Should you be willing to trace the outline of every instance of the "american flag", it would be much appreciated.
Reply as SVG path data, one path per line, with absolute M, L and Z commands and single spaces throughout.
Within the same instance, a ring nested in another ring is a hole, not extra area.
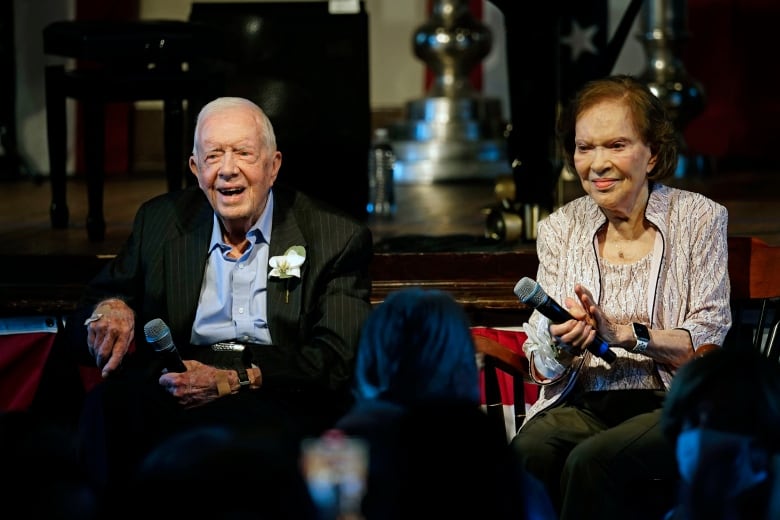
M 610 21 L 610 15 L 615 18 L 615 0 L 564 0 L 535 3 L 533 15 L 528 3 L 515 0 L 491 0 L 491 4 L 503 14 L 503 27 L 493 28 L 502 31 L 504 48 L 495 50 L 505 53 L 506 71 L 509 95 L 509 119 L 513 127 L 508 139 L 509 154 L 517 187 L 517 202 L 535 204 L 552 209 L 554 188 L 561 166 L 555 163 L 555 123 L 558 107 L 569 99 L 585 82 L 611 73 L 641 8 L 642 0 L 624 0 L 625 7 L 617 10 L 617 19 Z M 484 84 L 491 85 L 489 78 Z M 610 22 L 615 28 L 610 31 Z

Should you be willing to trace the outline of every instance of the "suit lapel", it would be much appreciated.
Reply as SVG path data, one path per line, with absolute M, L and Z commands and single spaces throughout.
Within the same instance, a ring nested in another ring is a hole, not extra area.
M 305 279 L 309 263 L 308 258 L 301 267 L 301 278 L 294 277 L 286 279 L 268 278 L 267 289 L 267 302 L 268 324 L 274 344 L 287 344 L 296 339 L 284 337 L 285 331 L 290 330 L 289 323 L 298 323 L 302 310 L 302 283 Z M 300 229 L 291 210 L 291 203 L 286 197 L 278 196 L 275 191 L 273 222 L 269 251 L 270 257 L 283 255 L 288 248 L 295 245 L 306 248 L 308 257 L 308 248 Z M 268 265 L 266 277 L 271 269 Z
M 191 328 L 194 319 L 204 275 L 209 243 L 213 222 L 213 214 L 209 206 L 209 211 L 204 211 L 199 214 L 195 223 L 190 231 L 182 233 L 179 237 L 168 242 L 165 252 L 165 264 L 167 285 L 166 292 L 170 296 L 167 302 L 167 307 L 172 323 L 183 328 L 178 332 L 188 338 L 191 331 L 184 328 Z

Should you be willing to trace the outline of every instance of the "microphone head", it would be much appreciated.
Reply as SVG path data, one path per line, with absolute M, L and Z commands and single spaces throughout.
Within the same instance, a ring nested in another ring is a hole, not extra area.
M 514 292 L 519 299 L 524 303 L 529 304 L 536 308 L 537 307 L 545 302 L 547 296 L 539 284 L 532 279 L 524 277 L 515 284 Z
M 171 350 L 174 346 L 169 327 L 167 325 L 163 320 L 156 318 L 146 323 L 144 327 L 144 331 L 147 342 L 153 345 L 154 349 L 157 351 Z

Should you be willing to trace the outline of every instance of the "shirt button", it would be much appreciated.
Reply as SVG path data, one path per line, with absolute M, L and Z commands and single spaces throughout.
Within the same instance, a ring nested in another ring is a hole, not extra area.
M 243 314 L 244 312 L 244 308 L 239 308 L 238 310 L 239 314 Z

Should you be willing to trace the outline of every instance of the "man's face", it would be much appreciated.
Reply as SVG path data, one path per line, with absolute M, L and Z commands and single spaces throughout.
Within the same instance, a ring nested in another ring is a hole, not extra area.
M 230 107 L 214 112 L 201 122 L 195 155 L 190 158 L 190 169 L 198 179 L 198 183 L 228 231 L 246 232 L 259 217 L 265 207 L 270 189 L 275 182 L 281 163 L 281 152 L 267 150 L 261 137 L 262 128 L 256 112 L 244 107 Z

